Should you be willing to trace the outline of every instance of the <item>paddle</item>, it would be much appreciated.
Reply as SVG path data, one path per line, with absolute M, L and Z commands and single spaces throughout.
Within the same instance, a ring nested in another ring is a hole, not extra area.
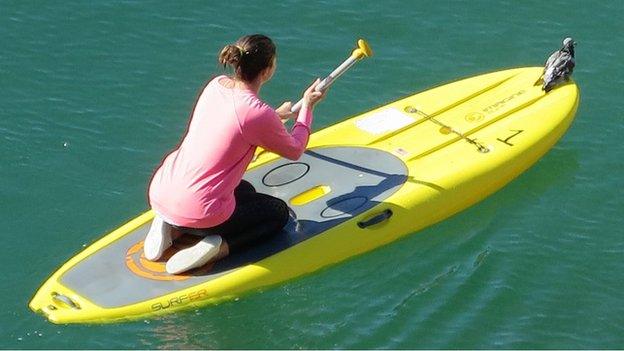
M 357 48 L 353 50 L 349 58 L 348 58 L 317 85 L 314 91 L 321 92 L 323 91 L 330 87 L 336 79 L 350 68 L 357 62 L 365 57 L 369 57 L 373 55 L 371 48 L 365 40 L 359 39 L 357 43 Z M 296 104 L 291 107 L 291 112 L 295 113 L 299 111 L 303 103 L 303 98 L 296 103 Z
M 325 90 L 330 86 L 331 86 L 336 79 L 350 68 L 357 62 L 365 57 L 369 57 L 373 54 L 371 49 L 367 42 L 363 39 L 358 39 L 357 46 L 352 52 L 349 58 L 348 58 L 334 70 L 316 86 L 315 91 L 321 92 Z M 303 98 L 291 107 L 291 112 L 295 113 L 299 111 L 303 103 Z M 265 150 L 261 150 L 254 155 L 252 161 L 256 161 L 257 157 L 267 151 Z M 284 124 L 290 119 L 281 119 Z

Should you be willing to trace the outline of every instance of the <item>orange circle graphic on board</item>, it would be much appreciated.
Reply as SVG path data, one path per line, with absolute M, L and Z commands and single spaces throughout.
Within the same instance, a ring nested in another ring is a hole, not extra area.
M 125 262 L 128 269 L 134 274 L 141 277 L 154 280 L 165 281 L 183 281 L 189 279 L 194 275 L 206 274 L 213 267 L 213 262 L 184 274 L 173 275 L 166 272 L 165 266 L 168 259 L 179 250 L 192 246 L 200 239 L 198 238 L 191 238 L 185 235 L 180 238 L 164 253 L 162 258 L 158 261 L 150 261 L 145 258 L 143 247 L 144 241 L 140 241 L 129 248 L 126 253 Z

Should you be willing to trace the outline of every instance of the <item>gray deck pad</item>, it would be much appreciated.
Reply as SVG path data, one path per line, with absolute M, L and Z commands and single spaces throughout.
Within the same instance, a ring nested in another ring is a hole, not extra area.
M 180 276 L 170 276 L 154 266 L 164 267 L 164 260 L 179 248 L 191 245 L 199 239 L 188 236 L 179 239 L 159 263 L 149 263 L 142 256 L 142 243 L 149 228 L 149 223 L 128 234 L 80 262 L 61 277 L 63 284 L 102 307 L 109 308 L 132 304 L 168 294 L 172 292 L 197 285 L 277 253 L 327 230 L 377 205 L 397 191 L 407 179 L 407 169 L 402 161 L 390 153 L 376 149 L 360 147 L 325 147 L 308 150 L 297 162 L 281 158 L 247 172 L 244 178 L 255 186 L 257 191 L 281 198 L 288 203 L 291 209 L 291 219 L 285 228 L 271 239 L 254 247 Z M 331 190 L 322 197 L 302 205 L 291 205 L 290 200 L 297 195 L 316 186 L 327 186 Z M 137 269 L 148 273 L 137 275 Z

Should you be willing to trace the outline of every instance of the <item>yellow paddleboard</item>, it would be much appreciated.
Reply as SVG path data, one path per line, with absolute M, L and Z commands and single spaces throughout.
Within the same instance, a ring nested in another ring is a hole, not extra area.
M 297 161 L 289 161 L 267 152 L 258 152 L 245 176 L 258 190 L 284 199 L 291 207 L 291 219 L 286 228 L 271 240 L 249 250 L 182 275 L 167 275 L 164 270 L 164 262 L 149 262 L 143 255 L 142 244 L 153 215 L 151 211 L 142 214 L 101 239 L 68 261 L 41 286 L 30 303 L 30 308 L 43 314 L 54 323 L 107 322 L 148 317 L 217 303 L 255 289 L 292 279 L 378 247 L 444 219 L 483 199 L 515 178 L 545 154 L 565 132 L 573 120 L 579 101 L 579 90 L 572 80 L 546 94 L 535 84 L 543 68 L 533 67 L 507 70 L 476 76 L 415 94 L 346 120 L 312 134 L 307 152 Z M 198 239 L 184 235 L 166 255 L 194 243 Z

